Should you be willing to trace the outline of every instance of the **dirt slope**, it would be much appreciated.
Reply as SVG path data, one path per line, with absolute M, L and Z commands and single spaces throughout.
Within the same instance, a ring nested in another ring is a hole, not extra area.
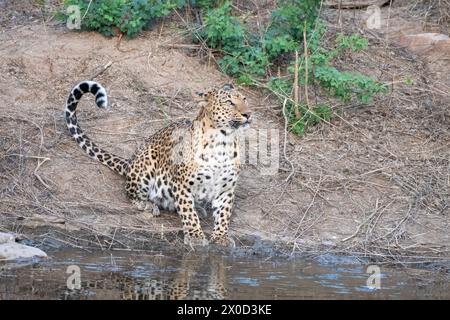
M 104 148 L 123 156 L 130 156 L 143 139 L 177 117 L 193 117 L 198 111 L 189 93 L 229 81 L 214 66 L 203 63 L 190 50 L 174 49 L 166 45 L 183 42 L 174 27 L 158 27 L 133 40 L 123 41 L 118 49 L 116 39 L 107 39 L 95 33 L 78 33 L 67 30 L 64 26 L 36 21 L 10 24 L 12 18 L 4 18 L 0 35 L 0 230 L 18 232 L 39 241 L 77 246 L 99 246 L 103 248 L 149 248 L 154 237 L 180 244 L 180 222 L 174 213 L 150 220 L 132 209 L 124 194 L 122 178 L 86 157 L 71 139 L 63 122 L 62 111 L 67 91 L 78 81 L 89 78 L 111 61 L 112 65 L 95 79 L 106 87 L 110 95 L 111 111 L 94 109 L 93 100 L 84 98 L 79 107 L 79 120 L 84 130 Z M 433 92 L 433 76 L 421 60 L 368 34 L 371 40 L 370 50 L 341 62 L 345 66 L 351 65 L 391 82 L 393 92 L 366 106 L 355 103 L 344 105 L 334 102 L 335 110 L 341 112 L 331 126 L 323 125 L 313 129 L 303 139 L 288 134 L 287 155 L 295 167 L 295 174 L 289 182 L 285 181 L 291 171 L 289 164 L 280 153 L 280 167 L 276 175 L 262 175 L 260 166 L 246 165 L 239 183 L 231 233 L 240 245 L 249 244 L 249 239 L 269 240 L 281 245 L 288 253 L 299 251 L 319 252 L 324 250 L 398 259 L 421 256 L 423 261 L 449 259 L 450 127 L 447 96 Z M 283 146 L 284 128 L 279 106 L 264 94 L 244 89 L 258 118 L 253 128 L 279 130 L 280 150 Z M 405 77 L 412 78 L 413 85 L 404 84 Z

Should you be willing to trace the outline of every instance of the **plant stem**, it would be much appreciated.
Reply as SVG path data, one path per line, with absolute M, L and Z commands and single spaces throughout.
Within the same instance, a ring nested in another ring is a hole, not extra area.
M 295 54 L 295 61 L 294 80 L 294 102 L 295 106 L 294 107 L 294 111 L 296 119 L 300 119 L 301 117 L 301 113 L 298 106 L 299 106 L 299 95 L 298 76 L 298 70 L 299 66 L 298 61 L 298 52 L 296 49 Z
M 309 74 L 308 65 L 308 50 L 307 46 L 306 27 L 306 21 L 305 23 L 303 32 L 304 44 L 304 48 L 305 68 L 305 95 L 306 105 L 309 110 L 310 108 L 310 106 L 308 94 L 308 72 Z

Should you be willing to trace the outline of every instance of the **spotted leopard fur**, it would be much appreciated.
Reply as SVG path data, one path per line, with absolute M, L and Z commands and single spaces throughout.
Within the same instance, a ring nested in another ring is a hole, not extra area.
M 249 126 L 251 117 L 246 98 L 237 91 L 232 85 L 228 84 L 219 89 L 212 89 L 205 93 L 198 93 L 200 111 L 194 121 L 186 120 L 175 122 L 153 134 L 144 147 L 139 149 L 131 159 L 125 159 L 104 150 L 91 141 L 79 126 L 76 115 L 76 106 L 84 93 L 93 93 L 97 107 L 107 108 L 107 99 L 106 90 L 98 83 L 91 81 L 84 81 L 75 86 L 71 91 L 67 100 L 65 111 L 65 120 L 71 135 L 82 149 L 90 156 L 126 178 L 126 190 L 129 197 L 137 208 L 144 210 L 150 210 L 153 215 L 159 215 L 159 209 L 176 210 L 182 220 L 185 244 L 204 244 L 208 243 L 201 227 L 198 215 L 206 205 L 213 209 L 214 225 L 211 240 L 224 245 L 230 244 L 228 232 L 234 197 L 234 191 L 240 170 L 238 130 Z

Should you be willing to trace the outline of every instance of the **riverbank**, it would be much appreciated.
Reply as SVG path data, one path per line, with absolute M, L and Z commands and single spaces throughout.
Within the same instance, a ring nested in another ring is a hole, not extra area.
M 192 49 L 172 45 L 187 42 L 175 21 L 158 26 L 133 40 L 123 40 L 118 48 L 116 39 L 107 39 L 96 33 L 74 32 L 53 21 L 43 21 L 34 3 L 5 1 L 11 13 L 2 17 L 0 39 L 0 98 L 0 183 L 0 231 L 15 233 L 35 244 L 59 247 L 135 250 L 152 248 L 158 240 L 165 242 L 177 250 L 190 250 L 183 245 L 179 218 L 173 213 L 163 213 L 160 217 L 150 218 L 133 209 L 126 198 L 122 179 L 84 155 L 72 140 L 64 124 L 62 111 L 68 91 L 76 82 L 96 75 L 108 64 L 107 69 L 95 78 L 107 88 L 112 106 L 108 112 L 94 108 L 90 99 L 82 99 L 78 120 L 92 139 L 107 150 L 127 157 L 150 135 L 173 119 L 195 116 L 198 110 L 189 93 L 230 81 L 211 64 L 198 58 Z M 390 84 L 391 93 L 379 97 L 368 105 L 331 101 L 336 115 L 331 123 L 314 127 L 301 138 L 287 133 L 286 156 L 280 154 L 279 167 L 274 175 L 263 175 L 258 165 L 246 164 L 239 181 L 231 231 L 237 246 L 275 249 L 284 255 L 332 253 L 366 257 L 381 262 L 398 263 L 448 263 L 450 256 L 449 214 L 450 182 L 450 145 L 448 80 L 448 60 L 430 60 L 399 45 L 401 30 L 395 22 L 387 29 L 371 31 L 364 28 L 363 11 L 341 11 L 341 26 L 336 24 L 338 11 L 328 9 L 322 13 L 332 34 L 341 31 L 360 32 L 369 39 L 369 48 L 363 53 L 348 56 L 337 62 L 342 69 L 351 68 L 369 73 Z M 284 123 L 279 104 L 263 92 L 243 88 L 256 115 L 255 129 L 279 131 L 279 150 L 284 149 Z M 389 13 L 393 21 L 408 21 L 409 32 L 430 31 L 419 21 L 416 25 L 406 2 L 397 1 Z M 211 219 L 202 220 L 205 230 L 212 230 Z M 386 17 L 389 8 L 383 7 L 382 12 Z M 318 95 L 313 99 L 329 99 Z M 294 165 L 293 172 L 287 159 Z

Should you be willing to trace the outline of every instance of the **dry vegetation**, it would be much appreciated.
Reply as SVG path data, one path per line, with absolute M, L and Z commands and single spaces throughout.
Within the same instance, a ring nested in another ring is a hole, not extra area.
M 366 52 L 344 57 L 339 63 L 341 68 L 373 74 L 390 84 L 390 92 L 367 105 L 331 101 L 335 115 L 333 122 L 313 128 L 302 138 L 287 134 L 286 155 L 295 168 L 293 172 L 286 158 L 280 158 L 280 170 L 276 176 L 261 175 L 258 167 L 247 165 L 239 182 L 232 232 L 238 246 L 258 246 L 259 239 L 266 240 L 284 253 L 307 252 L 312 253 L 331 252 L 361 255 L 389 262 L 448 262 L 450 258 L 449 216 L 450 182 L 450 116 L 448 107 L 450 100 L 450 61 L 443 59 L 438 69 L 424 57 L 415 55 L 396 45 L 402 26 L 411 30 L 442 31 L 442 26 L 449 22 L 448 10 L 427 6 L 428 1 L 395 1 L 392 6 L 382 7 L 383 16 L 389 17 L 390 25 L 380 30 L 364 29 L 364 10 L 344 10 L 324 9 L 322 15 L 329 27 L 329 36 L 338 31 L 363 33 L 371 42 Z M 197 58 L 195 50 L 172 44 L 188 43 L 178 27 L 183 22 L 176 16 L 134 40 L 122 41 L 119 51 L 115 39 L 107 39 L 97 34 L 71 32 L 62 25 L 43 17 L 40 7 L 31 3 L 16 5 L 12 0 L 1 4 L 8 13 L 0 18 L 0 98 L 0 231 L 12 231 L 44 244 L 127 250 L 152 248 L 157 240 L 173 243 L 175 248 L 181 247 L 179 218 L 173 213 L 149 220 L 131 208 L 124 194 L 122 180 L 84 155 L 68 135 L 62 116 L 64 99 L 72 85 L 83 79 L 90 78 L 111 61 L 110 67 L 95 78 L 109 89 L 112 111 L 103 112 L 94 108 L 90 99 L 84 99 L 79 109 L 80 123 L 87 133 L 104 148 L 127 157 L 149 135 L 171 119 L 195 115 L 196 107 L 190 96 L 190 91 L 229 81 L 211 63 Z M 275 128 L 280 130 L 280 146 L 282 151 L 284 125 L 280 107 L 274 99 L 261 91 L 245 90 L 259 119 L 255 125 L 258 129 Z M 262 16 L 270 10 L 270 1 L 265 1 L 253 13 Z M 311 91 L 311 100 L 320 101 L 329 98 Z M 21 10 L 32 13 L 27 20 Z

